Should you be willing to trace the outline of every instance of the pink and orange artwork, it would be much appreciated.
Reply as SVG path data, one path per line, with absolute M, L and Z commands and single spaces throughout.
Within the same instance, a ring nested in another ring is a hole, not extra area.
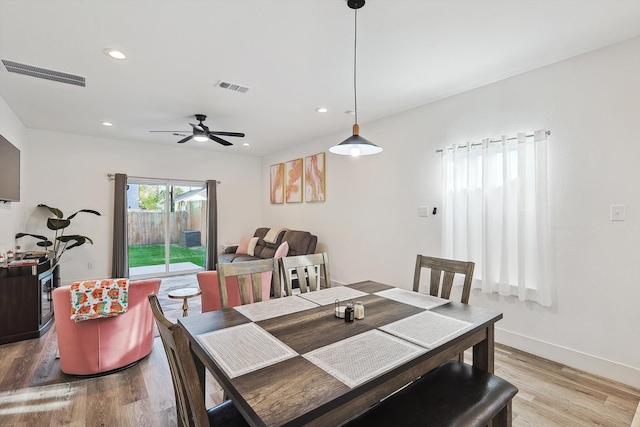
M 285 175 L 286 179 L 285 192 L 285 197 L 286 203 L 302 203 L 302 194 L 303 190 L 302 188 L 303 158 L 292 160 L 285 163 Z
M 284 203 L 284 163 L 278 163 L 280 164 L 271 165 L 270 170 L 270 200 L 271 204 L 280 204 Z
M 323 152 L 305 158 L 305 198 L 306 202 L 324 202 L 326 193 L 325 180 L 325 153 Z

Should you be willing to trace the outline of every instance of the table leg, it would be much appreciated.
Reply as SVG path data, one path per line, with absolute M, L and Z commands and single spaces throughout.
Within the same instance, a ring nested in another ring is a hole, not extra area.
M 473 346 L 473 365 L 490 373 L 494 373 L 494 325 L 492 324 L 487 327 L 487 335 L 486 339 Z
M 203 401 L 206 401 L 206 373 L 205 366 L 197 355 L 191 349 L 191 354 L 194 361 L 200 384 L 202 395 Z
M 188 315 L 188 301 L 187 303 L 188 298 L 186 297 L 184 297 L 183 300 L 183 304 L 182 308 L 183 312 L 183 317 L 187 317 Z

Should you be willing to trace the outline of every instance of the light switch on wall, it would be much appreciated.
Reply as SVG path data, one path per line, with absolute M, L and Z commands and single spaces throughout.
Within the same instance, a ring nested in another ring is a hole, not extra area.
M 611 221 L 624 221 L 625 219 L 625 205 L 611 205 Z

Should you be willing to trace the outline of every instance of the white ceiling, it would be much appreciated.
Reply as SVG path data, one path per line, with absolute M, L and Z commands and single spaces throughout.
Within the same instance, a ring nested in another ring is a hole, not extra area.
M 354 117 L 344 112 L 353 109 L 353 59 L 354 13 L 343 0 L 74 0 L 0 0 L 0 58 L 86 77 L 86 88 L 10 73 L 0 63 L 0 94 L 27 127 L 158 144 L 175 144 L 181 137 L 149 130 L 189 130 L 195 113 L 207 114 L 209 129 L 247 133 L 245 138 L 226 138 L 235 145 L 227 148 L 213 142 L 187 142 L 192 147 L 233 153 L 263 156 L 329 133 L 340 132 L 349 137 Z M 358 13 L 358 114 L 364 137 L 368 122 L 598 48 L 640 35 L 640 0 L 467 1 L 371 0 Z M 245 95 L 214 87 L 220 79 L 251 88 Z M 117 48 L 128 54 L 126 61 L 116 61 L 103 54 L 104 48 Z M 313 110 L 322 105 L 330 111 L 321 115 Z M 100 125 L 104 120 L 115 123 L 110 129 Z

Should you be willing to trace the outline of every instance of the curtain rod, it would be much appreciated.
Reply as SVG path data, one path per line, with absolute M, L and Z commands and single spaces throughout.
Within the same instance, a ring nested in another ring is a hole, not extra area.
M 145 180 L 168 181 L 172 181 L 190 183 L 202 183 L 207 181 L 187 180 L 181 179 L 161 178 L 143 177 L 135 176 L 131 176 L 127 175 L 127 178 L 140 179 Z M 114 180 L 116 174 L 110 173 L 108 173 L 107 176 L 108 180 Z M 216 182 L 217 184 L 221 184 L 222 182 L 218 180 Z
M 501 138 L 500 140 L 489 140 L 489 144 L 500 142 L 502 142 Z M 471 143 L 471 147 L 479 146 L 483 144 L 481 143 Z M 518 138 L 516 137 L 509 137 L 511 138 L 507 138 L 507 141 L 515 140 Z M 551 131 L 547 130 L 546 132 L 545 130 L 545 135 L 547 136 L 551 135 Z M 435 153 L 441 153 L 445 150 L 441 149 L 437 149 Z M 534 137 L 534 134 L 529 134 L 524 137 L 529 138 Z M 467 148 L 467 145 L 458 145 L 459 148 Z M 452 148 L 454 147 L 448 147 L 445 149 L 450 150 L 454 149 Z

